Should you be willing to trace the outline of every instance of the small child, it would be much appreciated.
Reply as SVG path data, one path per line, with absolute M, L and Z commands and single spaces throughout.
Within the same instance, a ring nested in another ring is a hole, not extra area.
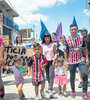
M 14 66 L 9 66 L 11 67 L 5 66 L 3 64 L 3 66 L 5 69 L 13 71 L 15 79 L 15 83 L 20 97 L 20 100 L 23 100 L 24 98 L 25 97 L 22 89 L 24 84 L 24 80 L 22 72 L 19 70 L 20 63 L 19 62 L 20 58 L 16 57 L 18 58 L 14 58 Z M 25 70 L 24 71 L 25 73 Z
M 35 95 L 35 100 L 39 100 L 38 92 L 39 86 L 40 84 L 41 86 L 41 91 L 40 89 L 41 97 L 44 98 L 45 98 L 44 90 L 45 86 L 45 69 L 44 68 L 47 64 L 47 60 L 45 56 L 41 54 L 41 47 L 39 43 L 35 43 L 33 46 L 33 50 L 35 54 L 31 57 L 29 62 L 28 63 L 28 76 L 30 76 L 31 67 L 32 65 L 32 82 L 35 87 L 35 91 L 36 97 Z
M 63 84 L 63 95 L 66 96 L 67 96 L 67 93 L 65 92 L 66 90 L 66 84 L 68 84 L 67 75 L 66 77 L 65 70 L 68 70 L 68 68 L 64 66 L 64 61 L 63 57 L 57 57 L 57 55 L 55 55 L 55 58 L 53 62 L 53 66 L 57 67 L 56 68 L 55 74 L 54 83 L 59 86 L 60 97 L 61 95 L 62 97 L 61 87 Z

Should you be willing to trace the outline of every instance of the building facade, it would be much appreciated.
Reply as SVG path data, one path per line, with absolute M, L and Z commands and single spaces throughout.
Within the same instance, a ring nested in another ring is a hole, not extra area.
M 30 29 L 26 28 L 24 29 L 20 29 L 19 32 L 22 37 L 23 43 L 30 43 L 36 39 L 32 38 L 32 36 L 30 35 L 32 35 L 34 31 L 33 32 L 32 28 L 28 28 Z
M 4 0 L 0 0 L 0 35 L 8 35 L 9 37 L 9 44 L 14 44 L 15 42 L 16 36 L 18 35 L 19 31 L 19 26 L 15 23 L 13 19 L 15 18 L 13 17 L 18 17 L 19 15 L 13 10 L 15 9 L 12 9 L 10 5 Z

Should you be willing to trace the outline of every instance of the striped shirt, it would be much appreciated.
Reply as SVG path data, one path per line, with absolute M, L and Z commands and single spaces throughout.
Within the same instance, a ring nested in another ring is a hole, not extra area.
M 29 63 L 28 61 L 28 66 L 30 66 L 31 67 L 32 65 L 32 79 L 34 83 L 43 82 L 41 81 L 45 80 L 45 74 L 44 76 L 45 72 L 45 69 L 42 69 L 41 66 L 42 65 L 45 63 L 47 63 L 47 60 L 45 56 L 44 55 L 40 55 L 39 59 L 38 57 L 37 59 L 36 55 L 33 55 L 30 59 Z
M 66 49 L 64 50 L 68 51 L 68 63 L 71 64 L 75 64 L 80 62 L 84 60 L 83 53 L 83 49 L 85 46 L 85 42 L 83 38 L 83 36 L 79 36 L 79 34 L 76 38 L 68 37 L 66 41 L 66 45 L 65 43 L 66 47 Z

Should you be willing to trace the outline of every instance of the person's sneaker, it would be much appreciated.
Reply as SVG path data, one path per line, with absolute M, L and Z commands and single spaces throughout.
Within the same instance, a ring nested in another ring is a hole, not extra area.
M 72 91 L 71 93 L 71 97 L 74 98 L 75 98 L 75 91 Z
M 79 83 L 78 88 L 82 88 L 82 82 L 80 82 L 80 85 Z
M 18 100 L 27 100 L 25 99 L 27 98 L 23 97 Z
M 50 98 L 53 98 L 54 97 L 53 92 L 51 89 L 49 93 L 50 93 Z
M 87 93 L 83 93 L 82 98 L 86 100 L 90 100 L 90 98 Z
M 45 98 L 45 94 L 44 91 L 40 90 L 41 97 L 44 98 Z
M 39 100 L 39 97 L 37 96 L 35 96 L 35 100 Z

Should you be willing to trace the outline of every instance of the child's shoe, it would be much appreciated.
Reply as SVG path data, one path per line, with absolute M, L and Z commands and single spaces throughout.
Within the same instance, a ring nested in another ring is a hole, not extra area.
M 62 93 L 58 93 L 60 94 L 58 95 L 62 97 Z
M 41 97 L 44 98 L 45 98 L 45 95 L 44 90 L 42 90 L 44 91 L 40 90 Z
M 75 98 L 75 91 L 72 91 L 71 96 L 73 98 Z
M 39 100 L 39 97 L 37 96 L 35 96 L 35 100 Z
M 66 98 L 67 97 L 67 93 L 65 92 L 63 92 L 63 94 Z
M 83 93 L 82 98 L 86 100 L 90 100 L 90 98 L 87 93 Z
M 50 98 L 54 98 L 53 92 L 54 91 L 50 90 Z

